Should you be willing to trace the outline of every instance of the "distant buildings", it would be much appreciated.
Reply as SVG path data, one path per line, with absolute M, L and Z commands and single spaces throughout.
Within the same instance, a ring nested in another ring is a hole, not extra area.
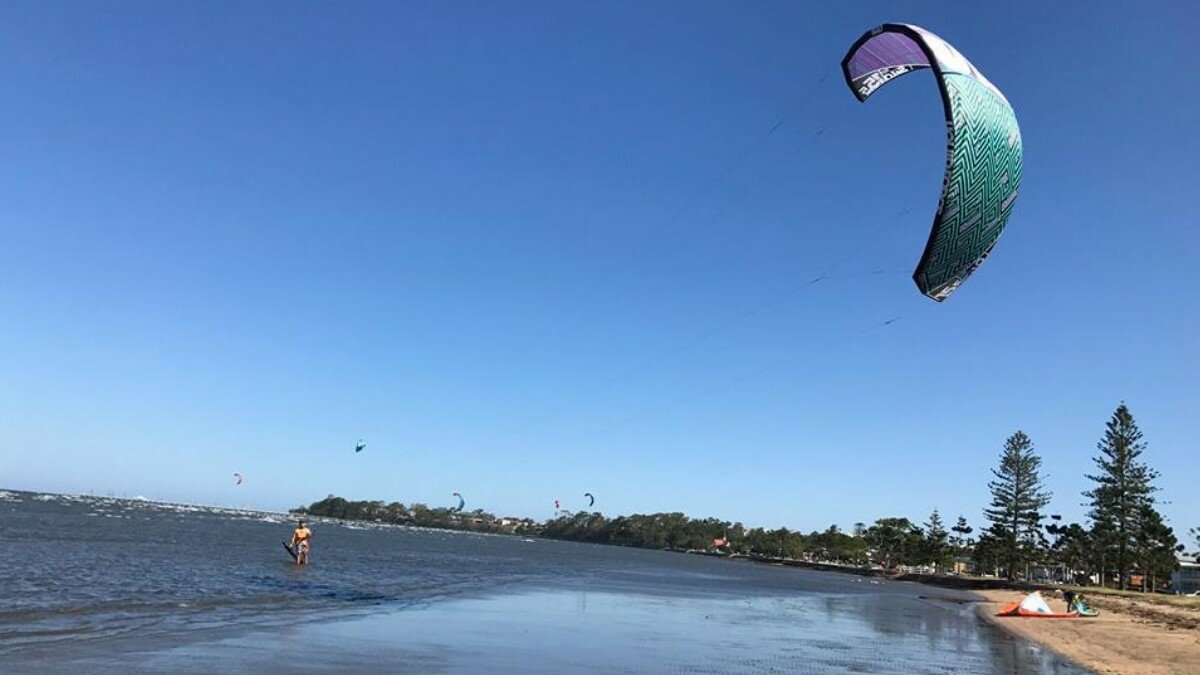
M 1189 556 L 1188 558 L 1179 557 L 1179 567 L 1171 576 L 1171 588 L 1175 593 L 1188 594 L 1200 591 L 1200 563 L 1195 562 L 1195 559 Z
M 519 531 L 533 528 L 536 523 L 531 519 L 527 518 L 505 517 L 501 517 L 497 522 L 500 527 L 514 531 Z

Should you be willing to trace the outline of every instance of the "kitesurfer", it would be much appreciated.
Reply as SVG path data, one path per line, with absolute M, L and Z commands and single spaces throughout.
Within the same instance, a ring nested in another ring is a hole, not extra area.
M 300 519 L 298 525 L 293 534 L 291 544 L 295 552 L 296 559 L 296 563 L 302 565 L 307 565 L 309 561 L 309 552 L 310 542 L 313 535 L 307 524 L 306 519 Z

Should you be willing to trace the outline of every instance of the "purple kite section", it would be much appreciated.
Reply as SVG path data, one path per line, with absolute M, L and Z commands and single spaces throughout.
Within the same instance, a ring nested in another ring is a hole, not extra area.
M 929 62 L 925 54 L 915 41 L 903 34 L 892 32 L 882 32 L 863 43 L 854 53 L 847 64 L 850 78 L 855 80 L 865 74 L 885 68 L 899 65 L 930 66 Z

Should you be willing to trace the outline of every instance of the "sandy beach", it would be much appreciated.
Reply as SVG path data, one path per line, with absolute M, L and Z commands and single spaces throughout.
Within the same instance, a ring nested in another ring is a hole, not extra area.
M 991 623 L 1037 643 L 1074 662 L 1100 673 L 1134 675 L 1193 675 L 1200 671 L 1200 603 L 1190 606 L 1178 606 L 1141 599 L 1102 595 L 1088 595 L 1089 603 L 1102 612 L 1098 617 L 1074 620 L 1051 620 L 996 617 L 996 613 L 1003 605 L 1020 599 L 1027 592 L 1014 590 L 979 590 L 978 594 L 986 599 L 978 608 L 979 614 Z M 1049 599 L 1053 609 L 1064 609 L 1065 603 L 1060 599 Z

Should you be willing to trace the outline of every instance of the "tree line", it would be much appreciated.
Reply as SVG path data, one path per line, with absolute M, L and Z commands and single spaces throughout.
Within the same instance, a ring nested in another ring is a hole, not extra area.
M 1143 435 L 1126 405 L 1122 403 L 1113 413 L 1098 444 L 1092 472 L 1086 475 L 1093 487 L 1085 492 L 1088 524 L 1063 523 L 1060 516 L 1046 512 L 1051 498 L 1041 471 L 1041 458 L 1036 454 L 1031 438 L 1017 430 L 1006 442 L 989 488 L 993 499 L 984 513 L 990 526 L 971 545 L 972 557 L 979 569 L 998 573 L 1010 579 L 1029 578 L 1035 569 L 1051 569 L 1052 575 L 1064 581 L 1085 582 L 1091 580 L 1125 589 L 1135 586 L 1152 591 L 1177 568 L 1177 554 L 1185 550 L 1156 507 L 1157 479 L 1160 475 L 1142 459 L 1146 446 Z
M 308 506 L 292 509 L 291 513 L 338 519 L 399 525 L 491 533 L 524 534 L 537 534 L 537 524 L 531 519 L 500 518 L 481 509 L 468 512 L 460 512 L 454 508 L 433 507 L 420 503 L 408 505 L 398 502 L 386 503 L 382 501 L 350 501 L 338 496 L 331 495 Z
M 1093 472 L 1087 475 L 1093 486 L 1081 495 L 1088 501 L 1087 524 L 1064 523 L 1061 516 L 1047 512 L 1051 499 L 1031 437 L 1018 430 L 1006 440 L 988 486 L 991 500 L 982 513 L 986 526 L 977 532 L 962 515 L 948 528 L 937 508 L 920 524 L 903 517 L 887 517 L 843 531 L 836 525 L 806 534 L 786 528 L 748 528 L 741 523 L 711 518 L 695 519 L 678 512 L 607 517 L 597 512 L 562 513 L 548 521 L 501 518 L 480 509 L 464 514 L 453 509 L 372 501 L 350 501 L 332 496 L 295 511 L 325 517 L 439 528 L 531 535 L 564 540 L 648 548 L 696 551 L 896 569 L 916 568 L 932 572 L 967 571 L 1016 579 L 1050 579 L 1156 590 L 1177 566 L 1176 554 L 1184 548 L 1156 508 L 1157 474 L 1141 459 L 1147 444 L 1125 403 L 1115 410 L 1097 447 Z M 1200 547 L 1200 527 L 1191 531 Z

